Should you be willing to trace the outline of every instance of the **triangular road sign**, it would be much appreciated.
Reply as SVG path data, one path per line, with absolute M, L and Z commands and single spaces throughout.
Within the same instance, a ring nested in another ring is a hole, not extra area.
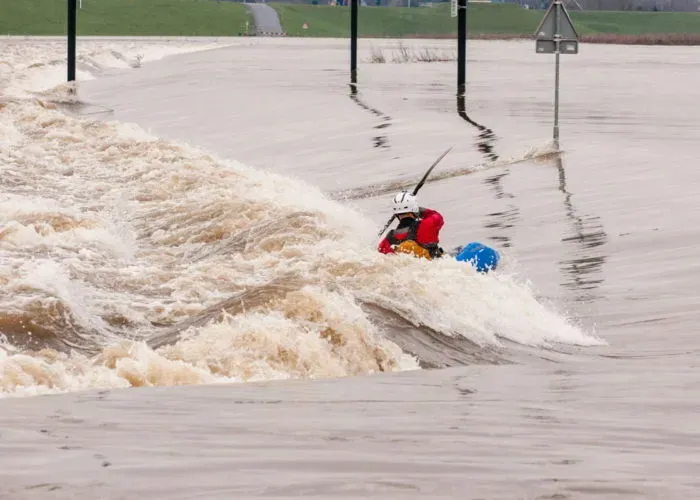
M 553 40 L 556 33 L 556 11 L 558 8 L 559 20 L 559 34 L 562 40 L 578 40 L 578 35 L 570 18 L 563 4 L 554 0 L 550 5 L 535 33 L 537 39 L 542 40 Z

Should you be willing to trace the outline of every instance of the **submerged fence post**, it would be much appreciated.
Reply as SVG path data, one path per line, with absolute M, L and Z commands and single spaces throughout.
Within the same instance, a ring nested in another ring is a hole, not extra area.
M 457 42 L 458 46 L 457 57 L 457 92 L 458 96 L 464 96 L 466 93 L 466 54 L 467 32 L 467 0 L 457 0 L 457 9 L 458 33 Z M 453 15 L 455 10 L 453 7 Z
M 359 0 L 351 0 L 351 24 L 350 28 L 351 36 L 351 84 L 357 84 L 357 46 L 358 24 L 358 8 Z
M 77 4 L 76 0 L 67 0 L 67 45 L 68 49 L 67 60 L 67 78 L 69 82 L 76 80 L 76 36 L 77 14 Z
M 467 39 L 467 8 L 468 0 L 451 0 L 451 18 L 457 17 L 458 26 L 457 47 L 457 111 L 459 116 L 480 131 L 477 143 L 477 147 L 488 161 L 494 161 L 498 159 L 498 155 L 493 152 L 493 140 L 495 136 L 492 130 L 472 120 L 467 113 L 466 106 L 466 65 L 467 53 L 466 49 Z

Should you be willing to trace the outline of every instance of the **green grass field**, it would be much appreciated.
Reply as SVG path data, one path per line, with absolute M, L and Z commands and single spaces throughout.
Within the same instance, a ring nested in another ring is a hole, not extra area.
M 248 20 L 248 32 L 254 34 L 254 23 L 244 6 L 239 3 L 211 0 L 82 0 L 83 8 L 78 11 L 78 35 L 93 35 L 230 36 L 245 33 Z M 579 34 L 591 37 L 602 35 L 688 34 L 700 39 L 700 13 L 600 12 L 570 12 Z M 456 33 L 456 19 L 450 17 L 449 4 L 443 3 L 430 8 L 361 7 L 359 13 L 359 32 L 362 37 L 450 36 Z M 61 35 L 66 33 L 67 0 L 0 0 L 0 35 Z M 331 37 L 349 37 L 350 7 L 337 7 L 273 3 L 288 34 L 292 36 Z M 543 15 L 543 11 L 525 10 L 514 4 L 488 4 L 477 3 L 469 5 L 468 22 L 470 36 L 489 35 L 532 35 Z M 301 29 L 304 23 L 308 24 L 308 30 Z
M 254 34 L 254 23 L 243 5 L 223 1 L 219 3 L 213 0 L 82 0 L 82 9 L 78 10 L 77 27 L 78 35 L 183 36 L 233 36 L 245 31 L 246 19 L 250 24 L 250 29 Z M 0 0 L 0 35 L 61 35 L 66 33 L 67 0 Z
M 450 8 L 448 4 L 440 4 L 430 8 L 388 8 L 364 7 L 359 9 L 358 36 L 397 37 L 416 35 L 450 35 L 456 33 L 456 19 L 450 17 Z M 692 34 L 700 33 L 700 14 L 689 13 L 615 12 L 589 12 L 569 12 L 580 35 L 609 34 L 687 33 Z M 272 4 L 278 12 L 284 28 L 289 35 L 324 37 L 349 37 L 350 9 L 345 7 L 279 4 Z M 468 26 L 470 35 L 532 35 L 545 12 L 527 10 L 513 4 L 479 4 L 470 4 L 468 12 Z M 307 30 L 301 29 L 305 22 L 308 26 Z
M 456 19 L 450 17 L 450 5 L 443 4 L 431 8 L 375 7 L 360 7 L 358 15 L 358 28 L 359 36 L 376 36 L 445 35 L 456 33 Z M 291 35 L 303 36 L 342 37 L 349 36 L 350 8 L 341 7 L 278 4 L 271 4 L 277 11 L 285 31 Z M 468 25 L 470 33 L 507 34 L 520 34 L 534 31 L 541 17 L 541 13 L 526 10 L 514 5 L 498 4 L 475 4 L 469 6 Z M 308 23 L 308 30 L 302 30 L 302 24 Z
M 589 11 L 569 13 L 578 30 L 582 33 L 613 34 L 638 35 L 643 34 L 700 34 L 700 13 L 678 12 L 596 12 Z

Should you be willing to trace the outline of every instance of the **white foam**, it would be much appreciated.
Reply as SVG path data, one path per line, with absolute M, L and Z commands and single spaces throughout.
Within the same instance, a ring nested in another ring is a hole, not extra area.
M 3 53 L 0 57 L 0 95 L 24 97 L 56 87 L 66 81 L 67 61 L 66 47 L 64 41 L 38 41 L 30 42 L 20 40 L 3 42 Z M 172 55 L 209 50 L 230 45 L 232 42 L 193 43 L 153 41 L 123 42 L 116 41 L 82 41 L 76 45 L 76 79 L 80 81 L 94 79 L 106 70 L 119 69 L 135 69 L 146 63 L 156 61 Z

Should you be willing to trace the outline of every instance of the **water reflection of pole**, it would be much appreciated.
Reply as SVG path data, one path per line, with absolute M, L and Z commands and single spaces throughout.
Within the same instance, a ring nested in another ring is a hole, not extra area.
M 572 235 L 562 238 L 562 242 L 575 244 L 575 259 L 559 261 L 562 270 L 568 277 L 561 285 L 565 287 L 578 291 L 577 301 L 585 302 L 595 300 L 599 297 L 593 292 L 603 282 L 602 269 L 607 257 L 603 253 L 601 247 L 607 243 L 607 235 L 603 228 L 600 218 L 596 216 L 578 216 L 571 200 L 573 195 L 568 191 L 566 183 L 566 173 L 561 155 L 557 155 L 555 160 L 558 171 L 559 189 L 564 195 L 564 204 L 567 217 L 571 223 Z
M 477 138 L 476 145 L 478 150 L 486 160 L 492 162 L 498 159 L 498 155 L 494 151 L 493 143 L 495 138 L 495 135 L 492 130 L 479 124 L 471 119 L 466 112 L 466 104 L 464 94 L 458 94 L 457 99 L 457 111 L 460 117 L 477 128 L 480 132 Z
M 350 83 L 350 98 L 360 107 L 381 118 L 381 122 L 373 127 L 374 129 L 383 130 L 387 128 L 391 125 L 391 117 L 385 114 L 379 110 L 368 105 L 359 98 L 358 87 L 356 83 Z M 381 133 L 372 138 L 375 147 L 389 148 L 388 140 L 388 136 L 386 133 L 382 134 Z
M 489 236 L 491 239 L 500 243 L 502 247 L 507 248 L 512 246 L 511 238 L 508 235 L 510 228 L 514 227 L 514 223 L 519 219 L 519 208 L 510 202 L 505 210 L 487 214 L 487 221 L 484 225 L 485 228 L 497 230 L 497 234 Z M 506 168 L 505 170 L 485 179 L 484 183 L 491 187 L 496 193 L 496 199 L 515 199 L 514 195 L 505 191 L 501 180 L 506 176 L 510 174 L 510 169 Z

